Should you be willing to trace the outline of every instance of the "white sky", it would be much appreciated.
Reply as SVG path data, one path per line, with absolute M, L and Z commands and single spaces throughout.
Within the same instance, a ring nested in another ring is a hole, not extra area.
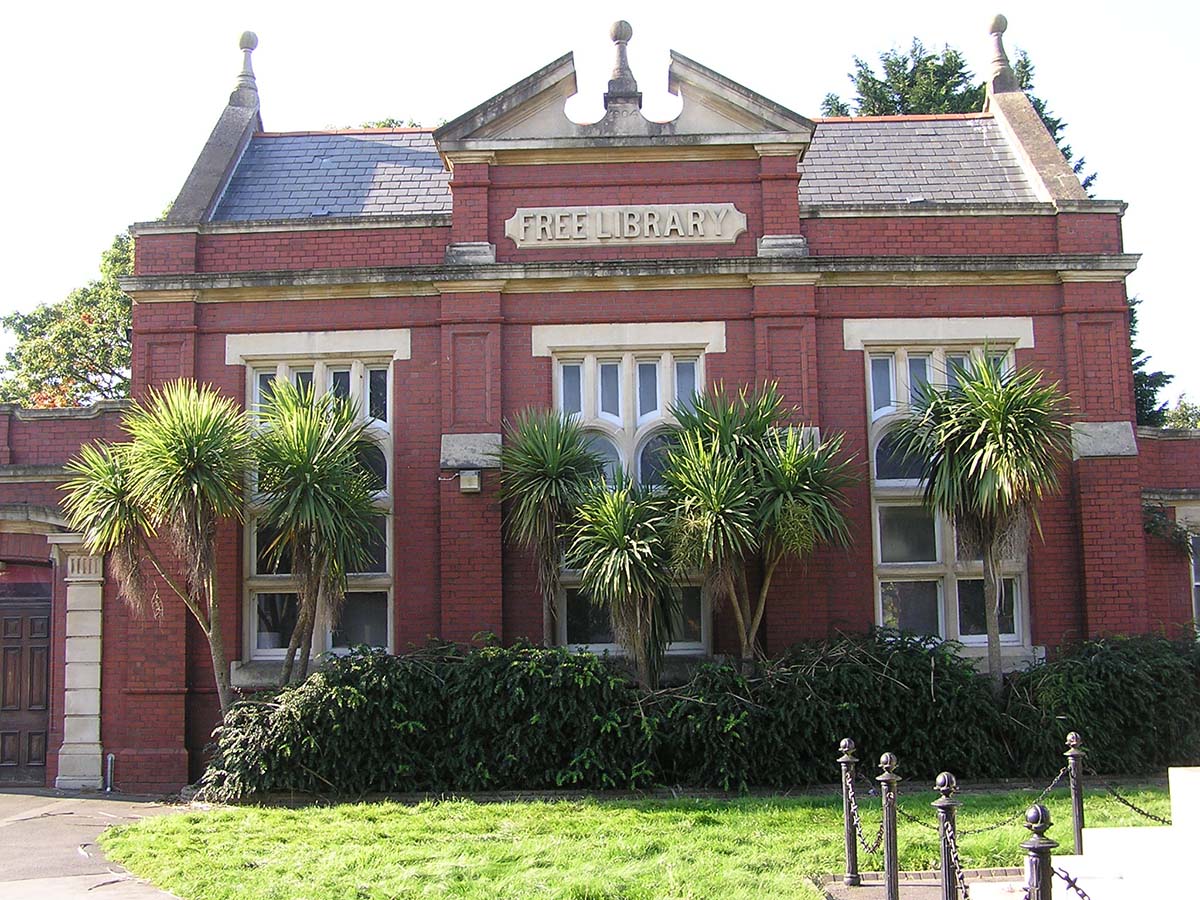
M 982 77 L 990 57 L 987 24 L 997 10 L 1008 16 L 1007 50 L 1027 49 L 1036 65 L 1036 89 L 1069 124 L 1067 138 L 1100 174 L 1096 194 L 1130 203 L 1124 222 L 1126 250 L 1144 254 L 1129 291 L 1142 297 L 1140 346 L 1153 356 L 1152 364 L 1177 376 L 1164 396 L 1200 398 L 1200 310 L 1192 267 L 1200 190 L 1190 156 L 1196 133 L 1194 44 L 1200 29 L 1200 4 L 1158 0 L 1076 4 L 999 0 L 1000 8 L 968 1 L 919 3 L 703 2 L 585 4 L 534 0 L 505 3 L 226 2 L 20 3 L 7 8 L 0 64 L 6 126 L 0 148 L 6 203 L 1 244 L 7 288 L 0 296 L 0 313 L 56 299 L 98 274 L 99 257 L 116 233 L 131 223 L 156 218 L 180 188 L 231 90 L 240 66 L 239 33 L 250 28 L 261 38 L 254 59 L 265 125 L 271 131 L 350 126 L 391 115 L 433 125 L 456 116 L 569 50 L 574 50 L 580 93 L 567 107 L 576 120 L 597 119 L 613 55 L 607 27 L 618 17 L 632 22 L 631 62 L 651 118 L 670 119 L 678 101 L 666 93 L 667 50 L 677 50 L 798 112 L 816 117 L 825 92 L 853 94 L 846 76 L 855 54 L 874 60 L 879 52 L 920 37 L 932 48 L 947 43 L 963 51 L 973 71 Z

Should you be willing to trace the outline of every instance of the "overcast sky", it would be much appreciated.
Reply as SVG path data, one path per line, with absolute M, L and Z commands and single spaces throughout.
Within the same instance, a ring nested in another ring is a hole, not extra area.
M 1195 45 L 1200 28 L 1198 5 L 1153 0 L 1072 4 L 1006 0 L 998 8 L 973 2 L 737 3 L 493 3 L 235 2 L 22 3 L 6 10 L 0 69 L 5 105 L 3 250 L 7 285 L 0 298 L 0 311 L 31 308 L 97 276 L 100 252 L 131 222 L 155 219 L 178 191 L 233 87 L 240 66 L 239 33 L 250 28 L 261 38 L 254 62 L 267 130 L 296 130 L 351 126 L 390 115 L 434 125 L 458 115 L 569 50 L 574 51 L 580 92 L 567 106 L 576 120 L 598 119 L 613 55 L 607 26 L 618 17 L 633 23 L 630 58 L 650 118 L 669 119 L 679 103 L 665 91 L 669 49 L 675 49 L 800 113 L 815 117 L 826 92 L 853 93 L 846 76 L 855 54 L 874 59 L 884 48 L 907 48 L 912 37 L 961 49 L 977 76 L 986 72 L 990 51 L 986 25 L 997 10 L 1009 17 L 1008 50 L 1027 49 L 1036 65 L 1036 89 L 1069 124 L 1066 137 L 1098 173 L 1097 196 L 1129 202 L 1124 227 L 1126 250 L 1144 255 L 1128 286 L 1143 299 L 1139 343 L 1176 381 L 1166 393 L 1200 399 L 1200 306 L 1191 263 L 1196 251 L 1197 176 L 1191 158 L 1196 128 Z

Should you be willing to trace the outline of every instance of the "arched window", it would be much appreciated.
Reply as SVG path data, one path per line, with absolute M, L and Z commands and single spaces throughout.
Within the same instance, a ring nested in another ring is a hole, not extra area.
M 605 480 L 610 486 L 615 483 L 617 470 L 622 464 L 620 454 L 615 443 L 608 437 L 600 432 L 588 432 L 588 449 L 596 453 L 603 459 Z
M 901 448 L 894 432 L 887 432 L 878 442 L 875 453 L 875 476 L 877 481 L 901 480 L 906 481 L 920 480 L 922 473 L 922 464 L 919 459 L 907 457 Z
M 657 487 L 663 485 L 663 474 L 666 464 L 666 453 L 670 445 L 670 438 L 667 431 L 657 431 L 644 441 L 638 455 L 638 467 L 637 476 L 640 484 L 650 487 Z

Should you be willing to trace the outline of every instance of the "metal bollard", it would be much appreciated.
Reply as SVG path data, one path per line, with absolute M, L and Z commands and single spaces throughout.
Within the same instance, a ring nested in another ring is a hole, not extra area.
M 942 900 L 959 900 L 957 877 L 957 871 L 951 851 L 951 836 L 955 831 L 956 809 L 961 803 L 952 797 L 957 792 L 957 781 L 951 773 L 943 772 L 936 778 L 935 789 L 942 795 L 931 804 L 937 811 L 940 846 L 940 878 Z
M 1082 777 L 1083 759 L 1086 755 L 1081 736 L 1072 730 L 1066 737 L 1067 750 L 1064 754 L 1067 758 L 1072 807 L 1074 835 L 1074 854 L 1079 855 L 1083 854 L 1083 842 L 1084 814 Z
M 842 780 L 844 830 L 846 867 L 843 882 L 848 886 L 857 886 L 861 884 L 861 877 L 858 870 L 857 842 L 853 817 L 851 798 L 852 785 L 858 760 L 854 754 L 856 744 L 851 738 L 845 738 L 840 742 L 839 749 L 842 754 L 838 761 L 841 767 Z
M 879 766 L 883 770 L 876 779 L 881 785 L 883 822 L 883 837 L 885 892 L 885 900 L 899 900 L 899 878 L 896 801 L 897 784 L 903 779 L 894 772 L 898 764 L 897 756 L 889 752 L 881 755 Z
M 1021 847 L 1027 851 L 1027 885 L 1026 900 L 1052 900 L 1052 888 L 1053 874 L 1051 856 L 1058 843 L 1044 836 L 1052 823 L 1048 809 L 1043 804 L 1035 804 L 1026 811 L 1026 826 L 1034 835 L 1022 843 Z

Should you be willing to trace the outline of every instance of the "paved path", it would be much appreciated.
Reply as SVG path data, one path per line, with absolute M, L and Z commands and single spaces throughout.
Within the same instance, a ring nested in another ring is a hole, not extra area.
M 123 868 L 107 861 L 95 841 L 103 828 L 177 810 L 150 798 L 40 790 L 0 789 L 0 896 L 7 900 L 160 900 L 174 896 L 137 880 Z

